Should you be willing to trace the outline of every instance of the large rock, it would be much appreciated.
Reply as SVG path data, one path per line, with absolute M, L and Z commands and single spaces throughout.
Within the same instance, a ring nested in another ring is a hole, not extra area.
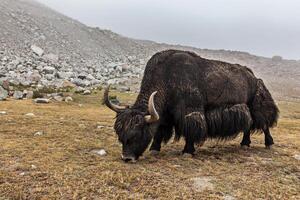
M 50 100 L 45 98 L 38 98 L 33 101 L 36 103 L 50 103 Z
M 83 93 L 83 95 L 90 95 L 91 93 L 91 91 L 89 90 L 85 90 Z
M 51 54 L 47 54 L 43 56 L 46 60 L 54 62 L 58 62 L 59 58 L 58 55 L 53 54 L 49 53 Z
M 8 91 L 6 90 L 1 86 L 0 87 L 0 102 L 2 100 L 6 100 L 8 96 Z
M 42 71 L 46 74 L 53 74 L 54 73 L 56 69 L 55 68 L 50 66 L 45 66 L 47 67 L 44 67 Z
M 76 85 L 71 82 L 67 80 L 64 80 L 62 84 L 62 87 L 65 88 L 69 87 L 72 88 L 76 87 Z
M 41 56 L 44 54 L 44 50 L 41 48 L 35 45 L 33 45 L 32 44 L 31 49 L 36 55 Z
M 13 97 L 18 100 L 24 99 L 23 98 L 23 92 L 21 91 L 15 91 Z
M 8 80 L 4 80 L 2 83 L 2 87 L 6 90 L 9 90 L 9 81 Z
M 41 79 L 42 78 L 38 71 L 35 70 L 35 71 L 28 73 L 27 78 L 30 82 L 39 82 Z

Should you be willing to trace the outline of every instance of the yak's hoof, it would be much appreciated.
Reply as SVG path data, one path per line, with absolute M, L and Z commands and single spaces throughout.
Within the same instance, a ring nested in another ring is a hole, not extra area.
M 241 148 L 246 150 L 247 149 L 251 148 L 250 147 L 250 145 L 241 145 Z
M 155 156 L 159 155 L 160 151 L 156 150 L 150 150 L 150 154 L 151 156 Z
M 194 155 L 189 153 L 183 153 L 182 156 L 184 158 L 193 158 Z
M 266 145 L 265 148 L 271 150 L 273 148 L 272 145 Z

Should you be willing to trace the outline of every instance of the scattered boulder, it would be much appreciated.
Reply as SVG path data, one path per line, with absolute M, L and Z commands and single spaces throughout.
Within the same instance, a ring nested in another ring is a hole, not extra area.
M 91 93 L 91 91 L 89 90 L 85 90 L 83 93 L 83 95 L 90 95 Z
M 27 117 L 34 117 L 36 115 L 33 113 L 28 113 L 24 115 Z
M 103 129 L 105 127 L 103 125 L 99 125 L 98 124 L 97 129 Z
M 58 62 L 59 58 L 58 55 L 57 55 L 50 53 L 51 54 L 47 54 L 43 56 L 46 60 L 54 62 Z
M 69 96 L 65 98 L 65 102 L 72 102 L 73 100 L 73 98 Z
M 54 99 L 55 100 L 60 102 L 64 100 L 64 98 L 58 95 L 53 97 Z
M 45 98 L 44 98 L 38 98 L 33 101 L 36 103 L 47 103 L 45 104 L 50 103 L 50 100 Z
M 39 131 L 35 133 L 34 132 L 34 136 L 40 136 L 44 135 L 44 132 L 43 131 Z
M 10 88 L 9 81 L 5 80 L 2 82 L 2 85 L 3 89 L 10 91 L 9 90 Z M 0 86 L 1 86 L 1 85 L 0 84 Z
M 8 96 L 8 91 L 6 90 L 1 86 L 0 87 L 0 102 L 2 100 L 6 100 Z
M 117 90 L 121 92 L 126 92 L 130 91 L 130 87 L 124 86 L 121 86 L 117 87 Z
M 80 87 L 77 87 L 75 91 L 75 93 L 83 93 L 84 92 L 84 88 Z
M 95 149 L 91 151 L 92 153 L 100 156 L 106 156 L 107 154 L 107 152 L 103 149 Z
M 62 84 L 63 89 L 64 88 L 69 88 L 67 87 L 72 88 L 76 87 L 76 85 L 71 82 L 67 80 L 64 80 Z
M 8 113 L 5 111 L 0 111 L 0 115 L 6 115 Z
M 223 200 L 235 200 L 236 198 L 230 195 L 225 195 L 223 198 Z
M 297 154 L 293 156 L 296 160 L 300 160 L 300 154 Z
M 44 54 L 44 50 L 36 45 L 32 45 L 31 48 L 31 49 L 33 52 L 34 53 L 39 56 L 42 56 Z
M 40 81 L 42 77 L 39 73 L 39 72 L 35 70 L 34 72 L 28 74 L 27 79 L 30 81 L 35 83 Z
M 23 99 L 23 92 L 21 91 L 15 91 L 13 97 L 15 98 L 13 99 L 19 100 Z
M 26 96 L 27 99 L 32 99 L 33 97 L 33 91 L 27 91 Z M 23 91 L 23 93 L 24 93 L 24 92 Z
M 47 66 L 43 68 L 43 72 L 46 74 L 53 74 L 54 73 L 56 69 L 55 68 L 50 66 Z

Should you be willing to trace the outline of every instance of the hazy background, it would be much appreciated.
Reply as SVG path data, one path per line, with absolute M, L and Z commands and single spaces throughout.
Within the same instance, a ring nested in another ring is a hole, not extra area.
M 296 59 L 300 59 L 300 1 L 296 0 L 253 0 L 249 1 L 243 0 L 176 0 L 169 1 L 157 0 L 44 0 L 38 0 L 59 11 L 88 25 L 108 29 L 126 36 L 139 39 L 146 39 L 166 43 L 188 45 L 202 48 L 235 50 L 246 51 L 255 54 L 270 57 L 274 55 L 280 55 L 285 58 Z

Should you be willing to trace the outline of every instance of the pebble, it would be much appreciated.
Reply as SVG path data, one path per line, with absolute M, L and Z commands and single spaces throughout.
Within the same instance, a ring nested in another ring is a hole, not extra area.
M 33 169 L 37 169 L 37 167 L 35 165 L 31 165 L 32 170 Z
M 83 93 L 83 95 L 90 95 L 91 93 L 91 91 L 89 90 L 85 90 Z
M 73 100 L 73 98 L 69 96 L 70 97 L 66 97 L 65 100 L 65 102 L 72 102 Z
M 38 98 L 34 100 L 36 104 L 37 103 L 48 103 L 51 101 L 49 99 L 43 98 Z
M 100 156 L 106 156 L 107 154 L 107 152 L 103 149 L 95 149 L 91 151 L 91 152 Z
M 8 113 L 5 111 L 0 111 L 0 115 L 6 115 Z
M 297 154 L 293 156 L 296 160 L 300 160 L 300 154 Z
M 101 125 L 100 125 L 96 127 L 98 128 L 96 129 L 101 129 L 105 127 Z
M 34 133 L 34 136 L 42 136 L 44 133 L 41 131 L 37 131 L 39 132 Z
M 79 124 L 79 128 L 85 128 L 87 127 L 83 124 Z
M 25 116 L 30 117 L 34 117 L 36 115 L 33 113 L 28 113 L 26 114 L 25 115 Z

